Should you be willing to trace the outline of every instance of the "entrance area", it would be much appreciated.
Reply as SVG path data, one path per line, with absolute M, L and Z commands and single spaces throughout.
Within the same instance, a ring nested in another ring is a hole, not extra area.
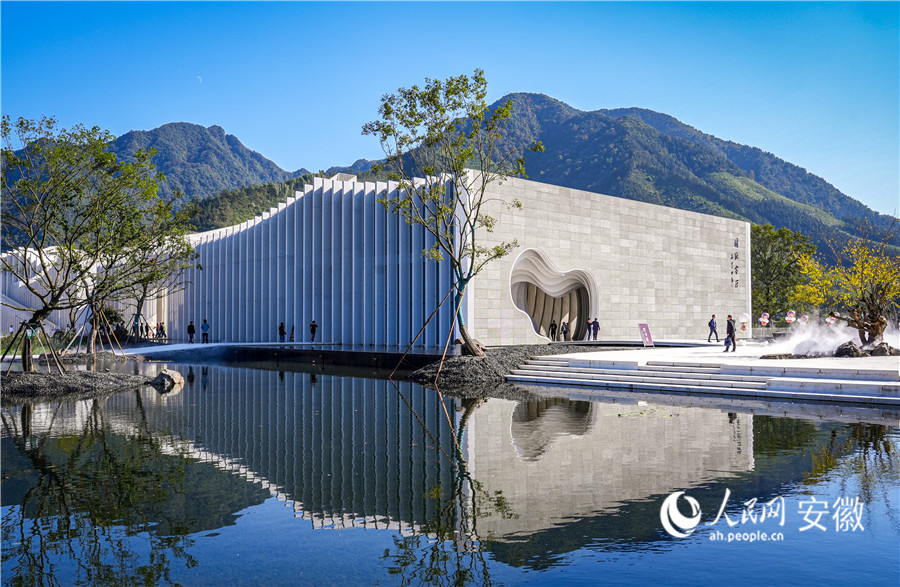
M 597 287 L 591 275 L 585 270 L 560 271 L 549 259 L 546 254 L 537 249 L 529 249 L 522 252 L 513 266 L 511 277 L 511 293 L 513 301 L 517 308 L 529 315 L 536 333 L 552 339 L 550 329 L 551 323 L 556 323 L 556 340 L 563 340 L 560 328 L 563 323 L 568 323 L 568 340 L 582 340 L 586 337 L 587 320 L 594 317 L 589 313 L 596 310 L 592 308 L 591 300 L 597 300 Z

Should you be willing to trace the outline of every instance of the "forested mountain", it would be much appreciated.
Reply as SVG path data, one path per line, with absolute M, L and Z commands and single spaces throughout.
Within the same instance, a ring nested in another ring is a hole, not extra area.
M 804 169 L 760 149 L 724 140 L 702 133 L 670 116 L 639 108 L 598 111 L 616 118 L 632 115 L 665 134 L 682 138 L 722 155 L 739 167 L 758 183 L 766 188 L 798 202 L 810 204 L 825 210 L 839 219 L 873 217 L 878 214 L 860 202 L 844 194 L 823 179 L 808 172 Z
M 760 149 L 723 140 L 703 133 L 667 115 L 639 108 L 583 112 L 543 94 L 511 94 L 500 101 L 512 99 L 515 105 L 507 139 L 520 148 L 537 139 L 544 141 L 545 152 L 525 152 L 526 168 L 530 178 L 544 182 L 689 210 L 787 227 L 811 236 L 820 245 L 824 236 L 859 233 L 860 219 L 867 218 L 877 227 L 883 228 L 890 224 L 892 217 L 880 214 L 841 192 L 821 178 Z
M 275 207 L 281 202 L 294 195 L 295 191 L 302 190 L 304 184 L 311 184 L 314 176 L 331 176 L 326 173 L 314 174 L 307 173 L 299 177 L 289 179 L 283 182 L 246 186 L 225 190 L 215 195 L 197 202 L 197 212 L 193 217 L 192 223 L 199 232 L 240 224 L 269 209 Z
M 504 141 L 520 149 L 539 139 L 544 143 L 545 152 L 525 151 L 526 169 L 532 180 L 620 197 L 787 228 L 807 234 L 821 247 L 824 237 L 861 233 L 862 219 L 868 219 L 876 228 L 885 229 L 894 218 L 879 214 L 800 167 L 761 150 L 708 135 L 664 114 L 636 107 L 585 112 L 542 94 L 516 93 L 497 101 L 514 100 L 514 110 Z M 180 188 L 191 199 L 202 203 L 196 225 L 203 230 L 241 222 L 278 204 L 312 176 L 306 169 L 288 173 L 258 153 L 249 150 L 218 126 L 207 127 L 175 122 L 147 132 L 133 131 L 119 138 L 112 148 L 121 155 L 141 148 L 157 148 L 155 162 L 170 186 Z M 332 167 L 315 175 L 328 176 L 344 171 L 371 180 L 371 162 L 361 159 L 351 165 Z
M 110 150 L 120 156 L 127 156 L 140 149 L 155 148 L 157 153 L 153 160 L 157 167 L 167 178 L 160 188 L 167 193 L 176 188 L 184 192 L 190 201 L 199 201 L 223 191 L 245 186 L 284 181 L 308 172 L 304 169 L 289 173 L 258 153 L 247 148 L 234 136 L 226 134 L 223 128 L 216 126 L 206 127 L 188 123 L 170 123 L 149 131 L 131 131 L 118 138 L 112 145 Z

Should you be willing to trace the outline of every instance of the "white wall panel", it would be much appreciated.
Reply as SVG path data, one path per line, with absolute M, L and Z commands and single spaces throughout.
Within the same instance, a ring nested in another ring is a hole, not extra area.
M 183 275 L 188 284 L 180 291 L 175 287 L 170 295 L 147 301 L 145 315 L 152 324 L 165 321 L 172 340 L 185 340 L 187 324 L 194 321 L 199 342 L 202 319 L 210 321 L 212 341 L 253 342 L 277 340 L 278 323 L 283 321 L 288 332 L 295 327 L 295 342 L 309 341 L 309 322 L 314 319 L 321 325 L 316 340 L 350 345 L 407 346 L 451 285 L 449 263 L 436 264 L 423 258 L 421 251 L 432 242 L 423 228 L 406 224 L 397 214 L 388 214 L 377 200 L 385 190 L 395 192 L 397 183 L 340 182 L 318 178 L 295 196 L 259 217 L 236 226 L 190 236 L 203 270 L 191 268 Z M 448 303 L 416 342 L 418 347 L 443 343 L 452 320 L 452 304 Z M 25 296 L 25 292 L 6 275 L 2 276 L 3 294 Z M 4 311 L 3 320 L 19 322 L 21 318 Z M 65 322 L 64 312 L 57 320 Z
M 374 308 L 386 308 L 387 274 L 387 214 L 383 207 L 377 200 L 384 187 L 383 183 L 367 184 L 365 195 L 365 205 L 373 207 L 374 223 L 374 262 L 372 266 L 372 277 L 374 289 Z M 373 321 L 373 326 L 366 340 L 366 344 L 380 344 L 380 341 L 387 341 L 387 312 L 376 312 Z
M 386 307 L 394 310 L 385 314 L 387 328 L 386 339 L 388 345 L 400 345 L 400 337 L 398 327 L 402 304 L 400 299 L 399 282 L 399 276 L 401 261 L 399 250 L 399 236 L 401 220 L 397 214 L 388 214 L 386 218 L 386 247 L 387 251 L 386 258 L 387 269 L 386 292 Z M 381 184 L 388 196 L 396 186 L 393 181 L 386 184 Z

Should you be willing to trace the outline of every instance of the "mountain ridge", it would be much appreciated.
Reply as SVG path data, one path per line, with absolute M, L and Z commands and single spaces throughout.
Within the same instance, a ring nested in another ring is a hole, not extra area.
M 636 107 L 582 111 L 543 93 L 512 93 L 492 104 L 491 108 L 511 99 L 515 106 L 500 147 L 523 150 L 530 180 L 635 200 L 798 230 L 820 242 L 839 233 L 860 234 L 864 217 L 877 226 L 887 226 L 895 217 L 880 214 L 817 176 L 764 150 L 716 137 L 688 125 L 667 114 Z M 232 205 L 242 196 L 234 190 L 246 188 L 255 205 L 262 206 L 285 190 L 266 188 L 264 198 L 252 187 L 287 182 L 310 173 L 305 168 L 290 173 L 246 146 L 218 125 L 207 127 L 186 123 L 170 123 L 149 131 L 130 131 L 113 143 L 115 153 L 126 156 L 137 148 L 157 148 L 156 165 L 167 178 L 164 189 L 180 188 L 192 200 L 214 199 L 227 190 Z M 358 175 L 361 180 L 372 179 L 372 161 L 358 159 L 350 165 L 335 166 L 314 175 L 331 175 L 342 172 Z M 542 140 L 546 151 L 537 154 L 524 149 L 535 140 Z M 206 208 L 215 208 L 215 202 L 208 202 Z M 228 221 L 220 215 L 218 222 Z
M 117 138 L 110 146 L 110 150 L 121 157 L 128 157 L 139 149 L 155 148 L 157 153 L 153 161 L 166 178 L 160 189 L 166 194 L 177 188 L 185 193 L 189 201 L 198 201 L 214 195 L 224 190 L 252 185 L 283 181 L 309 173 L 304 168 L 294 172 L 287 172 L 259 153 L 246 148 L 237 137 L 226 133 L 222 126 L 214 125 L 208 127 L 186 122 L 172 122 L 148 131 L 132 130 Z

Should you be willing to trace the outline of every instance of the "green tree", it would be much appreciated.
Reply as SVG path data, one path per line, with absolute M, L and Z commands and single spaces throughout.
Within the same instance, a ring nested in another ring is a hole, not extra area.
M 387 158 L 375 168 L 376 174 L 387 170 L 389 178 L 399 182 L 398 195 L 379 200 L 389 212 L 397 213 L 409 224 L 422 225 L 434 238 L 434 245 L 422 252 L 426 257 L 436 261 L 448 260 L 452 266 L 457 326 L 464 343 L 464 351 L 477 356 L 484 356 L 483 346 L 469 335 L 460 306 L 467 284 L 490 262 L 506 255 L 517 245 L 516 241 L 501 243 L 491 247 L 480 245 L 479 232 L 493 230 L 496 220 L 482 211 L 489 184 L 504 177 L 525 176 L 523 151 L 514 147 L 500 148 L 501 141 L 512 114 L 512 100 L 489 110 L 486 100 L 487 82 L 482 69 L 476 69 L 471 77 L 462 75 L 442 80 L 426 79 L 424 87 L 399 88 L 395 93 L 383 95 L 379 109 L 380 119 L 363 125 L 363 134 L 377 136 Z M 542 152 L 542 143 L 536 142 L 529 149 Z M 522 207 L 515 199 L 506 205 Z
M 786 313 L 789 309 L 793 294 L 797 287 L 805 282 L 805 276 L 800 270 L 800 259 L 805 255 L 815 255 L 816 248 L 808 237 L 798 232 L 794 232 L 786 228 L 775 229 L 771 224 L 751 225 L 752 310 L 755 316 L 765 312 L 775 315 Z
M 2 268 L 15 276 L 38 301 L 31 307 L 24 307 L 4 298 L 4 305 L 32 313 L 28 325 L 37 325 L 55 310 L 68 310 L 112 301 L 146 279 L 169 277 L 192 260 L 194 252 L 185 240 L 186 215 L 174 215 L 175 200 L 163 200 L 158 194 L 158 183 L 163 179 L 151 162 L 154 151 L 137 151 L 129 161 L 119 161 L 108 149 L 113 136 L 97 127 L 74 126 L 70 129 L 57 128 L 56 119 L 47 116 L 37 120 L 19 118 L 14 122 L 7 115 L 2 118 Z M 23 367 L 32 370 L 27 340 L 23 355 Z M 162 261 L 170 262 L 163 277 L 156 269 Z

